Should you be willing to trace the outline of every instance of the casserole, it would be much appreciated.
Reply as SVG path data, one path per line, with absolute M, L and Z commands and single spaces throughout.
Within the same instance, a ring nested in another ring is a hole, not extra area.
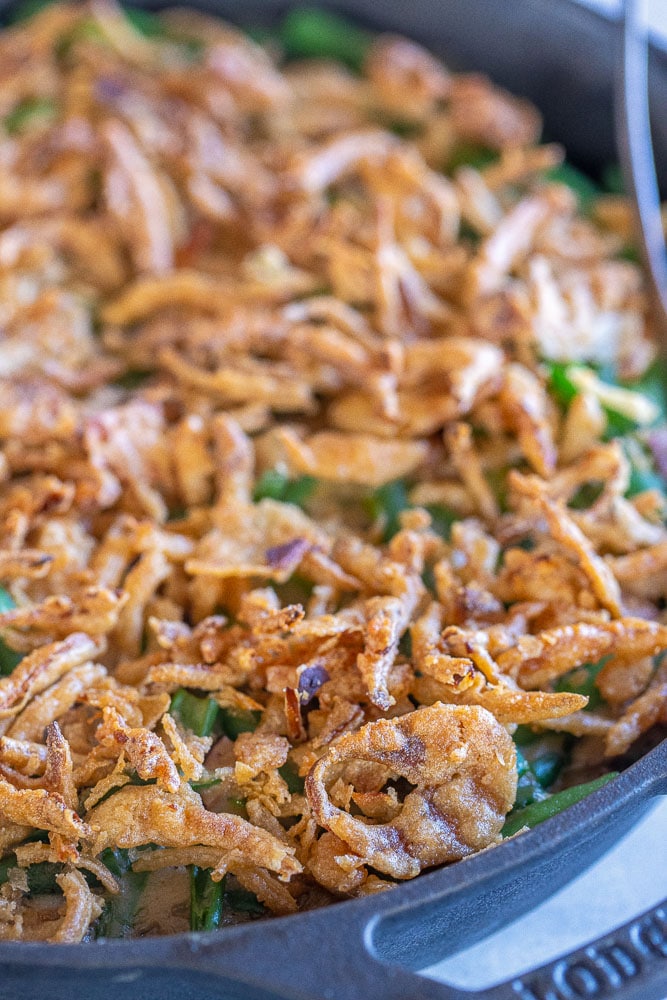
M 82 991 L 90 991 L 86 968 L 96 955 L 108 969 L 119 961 L 169 965 L 194 955 L 198 980 L 212 955 L 225 965 L 229 995 L 235 995 L 231 983 L 246 976 L 280 987 L 278 970 L 261 969 L 271 955 L 271 941 L 288 977 L 285 995 L 304 995 L 304 984 L 310 995 L 357 995 L 368 990 L 362 976 L 368 976 L 384 995 L 391 995 L 367 957 L 350 971 L 348 955 L 358 953 L 362 936 L 384 958 L 409 959 L 420 964 L 435 957 L 435 936 L 446 935 L 452 948 L 504 918 L 503 904 L 523 896 L 523 904 L 529 906 L 542 893 L 574 873 L 569 857 L 576 855 L 578 864 L 585 864 L 631 817 L 632 808 L 648 795 L 660 789 L 660 760 L 659 748 L 612 784 L 613 794 L 599 796 L 597 813 L 592 800 L 568 816 L 562 839 L 558 840 L 556 823 L 545 828 L 550 833 L 539 841 L 542 852 L 525 854 L 512 844 L 516 857 L 514 869 L 510 861 L 511 852 L 502 855 L 491 852 L 462 866 L 423 878 L 410 894 L 400 889 L 380 905 L 352 903 L 336 909 L 338 923 L 326 913 L 272 923 L 269 931 L 262 927 L 231 932 L 224 940 L 186 937 L 167 942 L 112 946 L 106 943 L 76 956 L 75 963 L 81 963 Z M 339 958 L 329 953 L 326 960 L 344 980 L 321 984 L 319 942 L 330 942 L 334 937 Z M 169 972 L 163 995 L 188 993 L 196 974 L 186 964 L 180 982 Z M 12 963 L 39 964 L 39 948 L 9 948 L 2 954 Z M 133 995 L 142 996 L 142 977 L 139 966 L 120 976 L 117 990 L 126 989 L 129 981 Z M 460 893 L 451 903 L 446 922 L 435 915 L 452 891 L 442 887 L 456 885 Z M 408 986 L 396 972 L 392 984 L 398 995 L 416 994 L 417 985 Z M 10 991 L 23 979 L 17 964 L 12 980 L 8 966 L 6 984 Z M 587 153 L 582 147 L 579 158 L 595 166 L 592 146 Z M 57 967 L 59 956 L 51 948 L 43 960 Z M 40 978 L 34 974 L 26 985 L 34 997 Z M 99 984 L 106 996 L 112 995 L 114 978 Z M 45 973 L 50 995 L 54 995 L 53 971 Z M 286 968 L 283 959 L 289 955 L 288 942 L 296 957 Z M 313 982 L 306 985 L 309 961 L 313 961 Z M 152 995 L 159 987 L 154 978 L 145 985 Z M 216 988 L 201 983 L 201 997 Z M 251 995 L 249 982 L 236 995 Z M 406 909 L 413 901 L 418 904 L 415 913 Z M 554 857 L 547 862 L 546 853 L 553 846 Z M 650 974 L 645 967 L 633 979 Z M 528 889 L 522 887 L 527 877 L 532 878 Z M 429 897 L 428 884 L 435 886 Z M 365 921 L 373 913 L 372 925 Z M 562 855 L 555 851 L 560 842 Z M 356 938 L 348 937 L 354 928 Z M 468 912 L 475 911 L 474 922 Z M 450 875 L 460 871 L 458 879 Z M 267 995 L 260 990 L 253 995 Z

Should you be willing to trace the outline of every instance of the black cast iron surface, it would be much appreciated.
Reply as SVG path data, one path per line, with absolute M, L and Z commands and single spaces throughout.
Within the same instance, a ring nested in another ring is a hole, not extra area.
M 410 971 L 433 963 L 485 936 L 534 906 L 589 866 L 636 821 L 653 796 L 667 793 L 667 745 L 665 741 L 613 781 L 561 815 L 493 849 L 373 897 L 341 903 L 318 911 L 233 927 L 220 932 L 131 941 L 104 941 L 78 946 L 0 943 L 0 1000 L 274 1000 L 472 1000 L 483 995 L 488 1000 L 605 1000 L 664 1000 L 667 996 L 667 910 L 659 908 L 590 946 L 532 973 L 477 995 L 419 977 Z M 374 26 L 403 32 L 424 42 L 456 68 L 484 70 L 512 91 L 532 98 L 544 112 L 547 137 L 563 140 L 574 160 L 594 172 L 614 160 L 611 94 L 619 26 L 567 0 L 410 0 L 346 0 L 337 6 Z M 249 0 L 241 7 L 230 0 L 200 0 L 196 5 L 237 21 L 269 21 L 287 5 L 279 0 Z M 667 61 L 654 52 L 651 85 L 655 107 L 667 101 Z M 667 183 L 667 118 L 655 117 L 655 142 L 661 180 Z M 148 0 L 141 5 L 154 9 L 167 4 Z

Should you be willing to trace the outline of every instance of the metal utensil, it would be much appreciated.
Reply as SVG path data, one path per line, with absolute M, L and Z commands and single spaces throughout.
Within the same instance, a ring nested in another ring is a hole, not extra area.
M 649 102 L 649 45 L 647 21 L 640 0 L 624 0 L 622 22 L 622 48 L 616 87 L 616 127 L 618 150 L 626 189 L 632 200 L 640 249 L 650 282 L 662 352 L 667 356 L 667 257 L 653 147 Z

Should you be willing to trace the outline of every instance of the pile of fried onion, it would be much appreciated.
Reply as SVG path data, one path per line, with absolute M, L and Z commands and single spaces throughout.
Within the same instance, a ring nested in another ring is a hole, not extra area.
M 517 792 L 515 727 L 568 742 L 569 765 L 559 781 L 573 784 L 614 768 L 667 720 L 667 672 L 658 655 L 667 648 L 667 533 L 660 489 L 630 489 L 636 455 L 656 418 L 650 397 L 602 379 L 605 366 L 628 384 L 641 378 L 655 357 L 642 272 L 627 256 L 628 207 L 613 195 L 585 207 L 555 173 L 564 151 L 540 143 L 537 111 L 476 75 L 455 75 L 407 39 L 381 35 L 370 45 L 360 76 L 328 60 L 282 62 L 278 48 L 191 10 L 166 12 L 159 31 L 144 31 L 110 0 L 52 6 L 0 34 L 0 631 L 0 849 L 8 862 L 0 889 L 0 938 L 70 942 L 93 938 L 128 877 L 143 873 L 144 899 L 125 934 L 187 930 L 191 866 L 247 892 L 269 913 L 285 914 L 345 897 L 372 893 L 497 843 Z M 599 665 L 587 695 L 566 680 L 585 664 Z M 54 871 L 55 891 L 35 891 L 36 872 Z M 552 388 L 559 371 L 574 389 L 566 402 Z M 623 416 L 633 435 L 619 439 L 609 415 Z M 470 147 L 487 151 L 486 163 L 465 161 Z

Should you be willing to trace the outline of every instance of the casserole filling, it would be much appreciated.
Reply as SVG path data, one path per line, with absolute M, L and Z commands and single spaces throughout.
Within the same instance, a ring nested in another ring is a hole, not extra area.
M 642 273 L 634 258 L 628 203 L 564 165 L 561 147 L 541 143 L 535 108 L 474 74 L 456 75 L 408 39 L 369 34 L 322 13 L 291 14 L 276 31 L 248 34 L 193 11 L 170 10 L 159 17 L 96 0 L 83 6 L 49 5 L 0 33 L 0 938 L 61 941 L 202 930 L 386 890 L 399 881 L 489 847 L 585 797 L 658 738 L 667 718 L 666 628 L 667 538 L 662 474 L 667 466 L 664 394 Z

